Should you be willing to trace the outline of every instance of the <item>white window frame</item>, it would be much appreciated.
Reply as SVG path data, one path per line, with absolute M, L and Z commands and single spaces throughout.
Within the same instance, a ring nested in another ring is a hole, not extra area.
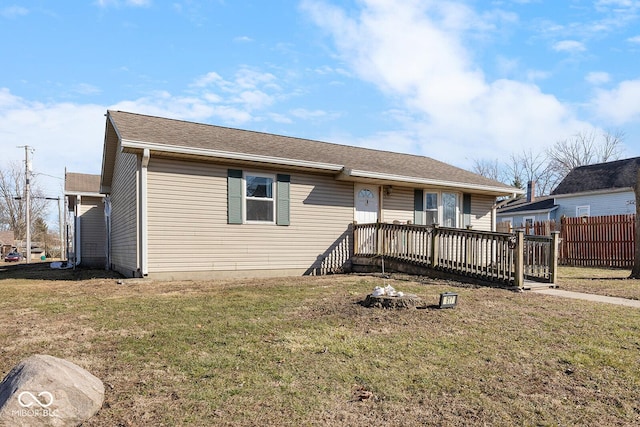
M 242 212 L 243 219 L 243 223 L 248 224 L 276 224 L 276 203 L 277 197 L 276 192 L 277 188 L 276 183 L 276 175 L 274 174 L 248 171 L 243 171 L 242 193 L 243 213 Z M 248 210 L 247 205 L 248 200 L 270 201 L 272 204 L 272 221 L 252 220 L 247 218 L 247 214 Z M 247 177 L 257 177 L 271 179 L 271 198 L 263 197 L 247 197 Z
M 581 206 L 576 206 L 576 217 L 590 217 L 590 205 L 579 205 Z
M 524 216 L 523 219 L 523 223 L 522 225 L 526 227 L 528 219 L 529 220 L 531 221 L 531 226 L 533 227 L 536 221 L 536 220 L 535 216 Z
M 443 226 L 444 211 L 443 200 L 443 194 L 453 194 L 456 196 L 455 217 L 455 224 L 453 228 L 459 228 L 462 223 L 461 205 L 462 201 L 462 193 L 457 192 L 453 191 L 438 191 L 428 190 L 424 189 L 424 198 L 423 202 L 425 217 L 426 219 L 427 194 L 436 194 L 438 199 L 437 202 L 437 224 Z
M 441 220 L 440 215 L 440 206 L 441 196 L 439 192 L 433 191 L 428 191 L 424 190 L 424 203 L 425 221 L 426 223 L 427 213 L 430 212 L 435 212 L 435 224 L 440 224 Z M 427 196 L 430 194 L 436 194 L 436 209 L 427 209 L 428 204 L 427 201 Z M 434 225 L 432 224 L 426 224 L 429 225 Z
M 445 227 L 444 220 L 444 194 L 452 194 L 456 196 L 455 214 L 454 218 L 456 223 L 451 228 L 459 228 L 461 223 L 461 207 L 460 209 L 461 201 L 461 193 L 450 191 L 441 192 L 440 201 L 441 218 L 440 224 Z

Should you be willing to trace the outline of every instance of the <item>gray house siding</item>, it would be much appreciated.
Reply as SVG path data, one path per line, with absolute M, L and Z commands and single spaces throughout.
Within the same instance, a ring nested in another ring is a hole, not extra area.
M 559 206 L 557 213 L 557 219 L 563 216 L 570 217 L 576 217 L 576 209 L 580 206 L 589 206 L 589 216 L 603 216 L 625 214 L 635 214 L 635 196 L 633 191 L 619 191 L 617 192 L 612 192 L 596 194 L 590 194 L 574 195 L 566 197 L 556 196 L 556 202 Z

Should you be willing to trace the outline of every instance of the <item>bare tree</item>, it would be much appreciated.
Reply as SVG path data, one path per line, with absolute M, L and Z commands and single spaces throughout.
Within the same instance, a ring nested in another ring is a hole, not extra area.
M 536 181 L 536 196 L 548 195 L 566 176 L 572 169 L 579 166 L 610 161 L 619 159 L 623 151 L 624 132 L 620 130 L 600 132 L 592 131 L 580 132 L 570 138 L 556 142 L 553 146 L 543 152 L 535 153 L 532 149 L 524 150 L 520 153 L 512 153 L 509 157 L 508 161 L 501 163 L 497 160 L 492 161 L 475 159 L 472 170 L 476 173 L 522 189 L 528 181 Z
M 472 171 L 487 178 L 493 179 L 501 182 L 501 168 L 499 163 L 497 159 L 492 161 L 481 159 L 475 159 L 473 164 Z
M 592 130 L 578 133 L 570 138 L 556 142 L 552 147 L 547 150 L 547 155 L 549 163 L 549 172 L 555 176 L 556 184 L 560 181 L 573 169 L 579 166 L 606 162 L 619 159 L 622 152 L 622 146 L 625 136 L 624 132 L 619 130 L 613 131 L 606 131 L 600 134 Z
M 25 217 L 26 207 L 26 201 L 24 196 L 25 172 L 24 168 L 18 163 L 12 163 L 5 169 L 0 169 L 0 229 L 9 230 L 13 230 L 16 239 L 24 239 L 26 235 Z M 30 182 L 31 190 L 31 217 L 35 219 L 44 217 L 46 213 L 46 203 L 41 191 L 32 177 Z

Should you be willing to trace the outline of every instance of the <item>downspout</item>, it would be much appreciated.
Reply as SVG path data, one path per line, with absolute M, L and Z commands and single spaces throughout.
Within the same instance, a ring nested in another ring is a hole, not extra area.
M 104 199 L 104 205 L 105 227 L 105 232 L 106 236 L 105 241 L 105 269 L 110 271 L 111 267 L 111 205 L 110 196 L 106 195 Z
M 148 166 L 150 158 L 150 150 L 145 148 L 142 155 L 141 164 L 140 198 L 140 239 L 141 261 L 141 272 L 143 277 L 148 275 L 148 238 L 147 203 Z
M 75 222 L 75 239 L 74 248 L 75 260 L 74 266 L 80 265 L 81 261 L 81 218 L 79 214 L 81 205 L 81 196 L 77 196 L 77 200 L 74 211 L 75 219 L 74 224 Z

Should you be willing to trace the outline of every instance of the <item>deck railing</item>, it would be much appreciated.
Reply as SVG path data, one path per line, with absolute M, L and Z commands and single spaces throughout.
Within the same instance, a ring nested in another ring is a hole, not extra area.
M 558 243 L 557 232 L 550 237 L 536 236 L 525 236 L 523 231 L 512 233 L 500 233 L 430 226 L 379 223 L 354 225 L 354 255 L 369 256 L 383 256 L 418 264 L 430 268 L 478 278 L 489 281 L 509 284 L 523 288 L 525 278 L 530 280 L 554 283 L 557 266 L 557 251 Z

